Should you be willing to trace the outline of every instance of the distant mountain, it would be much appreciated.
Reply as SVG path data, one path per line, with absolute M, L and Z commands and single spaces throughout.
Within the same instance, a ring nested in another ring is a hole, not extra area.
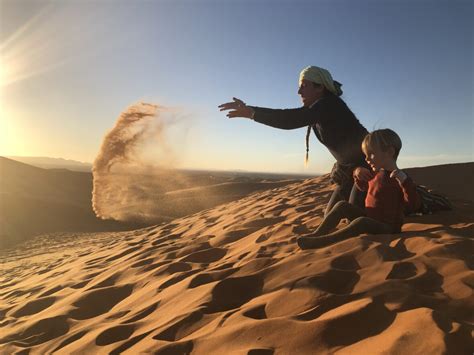
M 8 156 L 7 158 L 14 160 L 37 167 L 47 169 L 66 169 L 74 171 L 86 172 L 90 172 L 92 169 L 92 164 L 78 161 L 60 158 L 42 157 L 34 157 L 12 156 Z

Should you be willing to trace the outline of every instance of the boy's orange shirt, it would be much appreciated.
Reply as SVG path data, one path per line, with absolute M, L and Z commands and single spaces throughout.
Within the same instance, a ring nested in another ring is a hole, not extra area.
M 381 170 L 377 173 L 373 173 L 373 178 L 367 182 L 363 182 L 355 178 L 355 183 L 358 189 L 363 191 L 367 191 L 367 195 L 365 201 L 365 209 L 367 217 L 392 225 L 394 228 L 394 232 L 400 232 L 404 217 L 405 211 L 415 211 L 420 207 L 421 201 L 419 196 L 416 190 L 416 186 L 409 176 L 401 185 L 396 178 L 390 177 L 390 171 Z

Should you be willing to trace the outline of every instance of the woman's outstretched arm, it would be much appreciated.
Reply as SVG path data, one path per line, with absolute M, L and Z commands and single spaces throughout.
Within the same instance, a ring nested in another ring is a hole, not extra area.
M 244 117 L 253 119 L 257 122 L 280 129 L 294 129 L 303 127 L 314 124 L 318 121 L 318 119 L 321 114 L 321 106 L 318 102 L 311 108 L 304 107 L 291 109 L 272 109 L 246 105 L 243 101 L 237 98 L 233 98 L 234 101 L 219 105 L 220 111 L 229 111 L 226 116 L 230 118 L 239 117 Z

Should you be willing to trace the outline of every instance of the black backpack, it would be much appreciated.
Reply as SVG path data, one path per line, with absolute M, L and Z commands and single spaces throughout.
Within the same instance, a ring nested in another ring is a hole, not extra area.
M 425 186 L 421 185 L 417 185 L 416 190 L 420 197 L 421 201 L 421 208 L 415 213 L 430 214 L 439 211 L 448 210 L 452 210 L 452 205 L 450 201 L 444 196 L 429 189 Z

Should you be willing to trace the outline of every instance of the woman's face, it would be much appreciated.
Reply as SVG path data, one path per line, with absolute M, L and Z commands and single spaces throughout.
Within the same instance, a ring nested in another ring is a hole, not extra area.
M 322 97 L 324 92 L 324 87 L 321 85 L 315 85 L 313 82 L 303 79 L 300 84 L 298 91 L 298 93 L 301 97 L 301 99 L 303 106 L 308 107 L 312 105 L 316 101 Z

